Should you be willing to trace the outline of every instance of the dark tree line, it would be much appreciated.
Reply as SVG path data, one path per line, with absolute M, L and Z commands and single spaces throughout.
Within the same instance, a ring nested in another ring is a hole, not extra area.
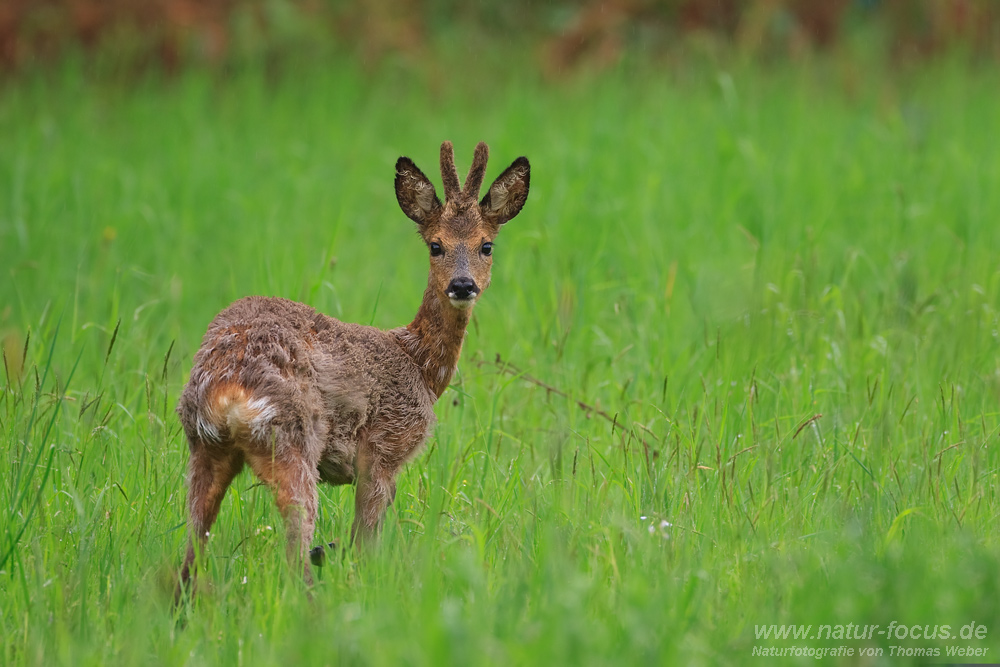
M 91 54 L 100 53 L 130 64 L 155 64 L 169 70 L 190 63 L 222 63 L 247 54 L 276 54 L 320 42 L 359 52 L 368 63 L 395 52 L 419 57 L 442 26 L 489 35 L 513 34 L 538 41 L 542 66 L 549 72 L 613 61 L 627 48 L 666 49 L 689 37 L 713 39 L 754 55 L 791 56 L 807 51 L 833 48 L 852 30 L 874 26 L 891 56 L 898 58 L 926 57 L 957 46 L 978 58 L 1000 57 L 1000 2 L 989 0 L 569 0 L 557 4 L 512 0 L 508 2 L 437 0 L 53 0 L 1 0 L 0 5 L 0 68 L 11 69 L 54 61 L 70 50 Z

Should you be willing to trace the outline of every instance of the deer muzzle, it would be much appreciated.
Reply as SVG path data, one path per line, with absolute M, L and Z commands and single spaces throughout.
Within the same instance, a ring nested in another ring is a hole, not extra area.
M 454 278 L 449 284 L 445 292 L 454 307 L 465 308 L 471 306 L 480 291 L 474 280 L 471 277 L 465 276 Z

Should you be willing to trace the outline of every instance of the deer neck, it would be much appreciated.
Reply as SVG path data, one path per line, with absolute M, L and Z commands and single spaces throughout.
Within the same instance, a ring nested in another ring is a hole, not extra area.
M 421 370 L 426 385 L 436 398 L 441 396 L 448 385 L 456 369 L 466 330 L 471 314 L 471 307 L 463 310 L 442 302 L 435 289 L 428 285 L 420 307 L 413 321 L 407 326 L 394 331 L 402 347 L 414 360 Z

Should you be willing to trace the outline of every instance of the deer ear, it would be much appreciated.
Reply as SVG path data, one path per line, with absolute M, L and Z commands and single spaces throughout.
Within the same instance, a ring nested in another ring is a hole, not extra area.
M 507 222 L 519 213 L 525 202 L 529 191 L 530 165 L 526 157 L 519 157 L 494 181 L 480 203 L 480 208 L 483 218 L 498 226 Z
M 437 218 L 441 211 L 442 205 L 436 194 L 433 184 L 429 180 L 408 157 L 400 157 L 396 164 L 395 192 L 401 209 L 407 216 L 419 225 L 423 226 Z

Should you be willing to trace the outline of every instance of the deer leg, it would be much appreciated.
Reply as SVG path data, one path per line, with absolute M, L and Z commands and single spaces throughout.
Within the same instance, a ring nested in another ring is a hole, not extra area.
M 306 583 L 312 585 L 312 576 L 309 557 L 309 546 L 313 538 L 318 508 L 318 471 L 315 465 L 310 465 L 303 457 L 286 455 L 282 458 L 265 455 L 250 455 L 247 460 L 258 477 L 270 487 L 274 493 L 277 506 L 283 517 L 286 529 L 288 558 L 294 567 L 302 567 Z
M 362 547 L 372 542 L 379 533 L 386 509 L 394 501 L 396 489 L 393 469 L 387 466 L 374 455 L 373 448 L 367 443 L 362 443 L 358 450 L 355 463 L 357 484 L 355 503 L 355 515 L 351 533 L 352 541 Z
M 231 482 L 242 469 L 244 464 L 243 454 L 237 449 L 209 449 L 201 440 L 192 440 L 189 467 L 189 489 L 188 498 L 189 520 L 189 543 L 174 600 L 179 600 L 185 588 L 189 587 L 194 577 L 196 555 L 203 551 L 209 532 L 217 517 L 224 496 Z

